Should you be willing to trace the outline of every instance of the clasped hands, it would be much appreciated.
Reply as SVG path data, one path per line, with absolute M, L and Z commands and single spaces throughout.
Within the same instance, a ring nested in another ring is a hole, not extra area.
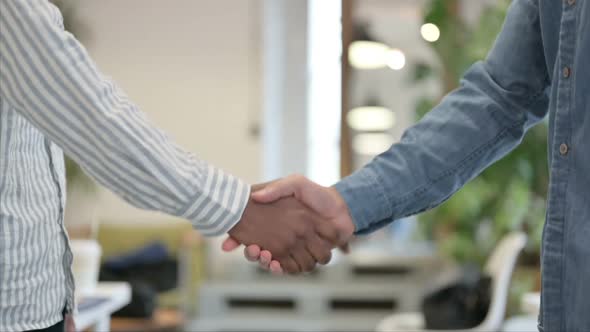
M 254 186 L 253 192 L 240 221 L 228 232 L 229 236 L 222 245 L 224 251 L 233 251 L 241 245 L 246 245 L 245 256 L 249 261 L 258 261 L 262 267 L 278 274 L 285 272 L 292 274 L 312 271 L 318 263 L 324 265 L 331 261 L 331 251 L 335 248 L 346 248 L 354 232 L 355 228 L 344 200 L 334 188 L 321 186 L 300 175 L 293 175 L 270 183 Z

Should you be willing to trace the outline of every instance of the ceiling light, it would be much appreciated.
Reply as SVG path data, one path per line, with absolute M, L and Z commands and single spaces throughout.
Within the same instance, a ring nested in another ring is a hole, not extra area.
M 394 127 L 396 120 L 394 112 L 384 107 L 378 106 L 362 106 L 364 107 L 359 107 L 352 110 L 347 114 L 347 124 L 353 129 L 359 131 L 384 131 L 389 130 Z
M 401 50 L 397 49 L 392 49 L 387 52 L 387 57 L 386 62 L 388 67 L 393 70 L 400 70 L 405 67 L 406 62 L 406 58 L 404 53 Z
M 376 69 L 385 67 L 387 64 L 387 55 L 389 48 L 388 46 L 372 37 L 369 33 L 367 24 L 360 24 L 355 27 L 353 41 L 349 47 L 349 61 L 352 66 L 357 69 Z
M 430 23 L 423 24 L 420 31 L 422 36 L 426 41 L 433 42 L 437 41 L 440 37 L 440 31 L 438 27 L 434 24 Z
M 387 57 L 388 47 L 382 43 L 370 41 L 354 41 L 349 48 L 349 61 L 352 66 L 357 69 L 377 69 L 385 67 L 387 62 Z

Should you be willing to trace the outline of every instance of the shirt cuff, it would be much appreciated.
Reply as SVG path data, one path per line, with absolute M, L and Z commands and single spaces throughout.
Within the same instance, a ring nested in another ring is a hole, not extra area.
M 383 186 L 377 174 L 369 168 L 365 167 L 350 175 L 334 185 L 334 188 L 338 191 L 345 201 L 349 209 L 357 234 L 367 233 L 368 230 L 374 229 L 373 225 L 393 216 L 392 207 L 388 200 Z
M 224 173 L 222 170 L 209 166 L 205 189 L 200 192 L 199 196 L 192 200 L 193 203 L 183 215 L 183 217 L 191 221 L 196 229 L 201 232 L 202 235 L 210 237 L 217 236 L 225 234 L 237 224 L 241 219 L 250 197 L 250 185 L 239 179 L 231 175 Z

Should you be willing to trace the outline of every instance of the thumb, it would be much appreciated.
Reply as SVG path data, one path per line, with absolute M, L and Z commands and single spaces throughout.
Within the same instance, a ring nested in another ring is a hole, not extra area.
M 294 196 L 296 189 L 296 187 L 285 179 L 281 179 L 270 184 L 258 191 L 254 192 L 251 196 L 253 200 L 259 203 L 271 203 L 285 197 Z
M 226 252 L 230 252 L 235 250 L 236 249 L 241 246 L 241 243 L 239 242 L 234 238 L 230 236 L 223 241 L 222 246 L 222 250 Z

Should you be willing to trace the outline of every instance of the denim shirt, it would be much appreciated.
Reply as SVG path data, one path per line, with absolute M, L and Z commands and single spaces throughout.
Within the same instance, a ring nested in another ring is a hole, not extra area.
M 549 113 L 549 152 L 550 183 L 547 214 L 542 245 L 542 307 L 539 319 L 539 329 L 546 331 L 590 331 L 590 4 L 588 0 L 513 0 L 503 28 L 486 60 L 473 65 L 465 75 L 459 88 L 444 98 L 442 102 L 418 123 L 406 131 L 401 140 L 366 166 L 335 185 L 347 203 L 358 233 L 368 233 L 394 220 L 430 209 L 442 203 L 467 182 L 479 174 L 487 167 L 513 150 L 522 140 L 527 131 Z

